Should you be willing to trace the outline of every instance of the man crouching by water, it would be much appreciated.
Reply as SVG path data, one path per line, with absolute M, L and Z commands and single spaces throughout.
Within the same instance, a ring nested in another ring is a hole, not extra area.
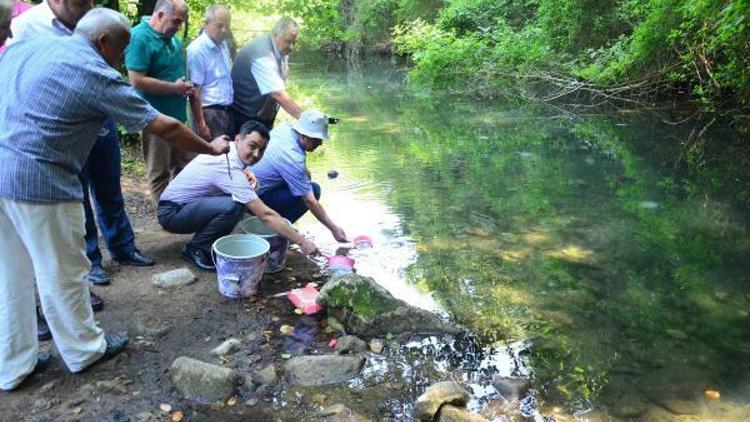
M 36 279 L 42 307 L 60 355 L 71 372 L 78 372 L 123 350 L 128 341 L 127 334 L 105 335 L 94 319 L 90 303 L 88 283 L 85 278 L 91 265 L 86 256 L 82 186 L 77 178 L 107 117 L 112 117 L 131 132 L 147 131 L 159 134 L 175 146 L 200 153 L 222 154 L 228 151 L 228 139 L 220 138 L 209 144 L 176 120 L 162 115 L 141 98 L 113 67 L 119 63 L 130 37 L 130 23 L 123 15 L 108 9 L 94 9 L 82 17 L 71 37 L 39 37 L 11 46 L 0 58 L 0 222 L 0 232 L 4 237 L 0 245 L 0 390 L 13 390 L 33 372 L 43 369 L 49 361 L 49 354 L 39 354 L 36 326 L 35 298 L 32 280 Z
M 255 177 L 246 177 L 247 168 L 261 159 L 269 140 L 269 132 L 265 126 L 255 121 L 248 121 L 242 125 L 232 144 L 227 157 L 199 156 L 189 163 L 169 184 L 159 200 L 158 219 L 163 228 L 169 232 L 181 234 L 196 233 L 182 251 L 182 257 L 204 271 L 216 271 L 209 257 L 212 244 L 221 237 L 230 234 L 242 218 L 246 210 L 255 215 L 269 227 L 281 235 L 300 246 L 304 254 L 314 254 L 318 252 L 315 244 L 305 238 L 295 230 L 276 212 L 264 204 L 258 197 L 253 186 Z

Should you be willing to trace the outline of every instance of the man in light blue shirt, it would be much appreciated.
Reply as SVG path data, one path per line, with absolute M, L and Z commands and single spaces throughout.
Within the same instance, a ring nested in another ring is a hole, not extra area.
M 121 186 L 120 140 L 114 120 L 108 119 L 98 137 L 90 156 L 92 157 L 84 166 L 79 177 L 84 188 L 84 210 L 86 218 L 86 235 L 87 255 L 92 264 L 87 278 L 92 284 L 101 285 L 109 284 L 110 278 L 103 265 L 103 257 L 99 247 L 98 236 L 100 230 L 113 260 L 125 265 L 149 266 L 154 264 L 153 260 L 139 251 L 135 244 L 135 235 L 125 209 Z M 20 42 L 46 35 L 70 36 L 79 20 L 93 7 L 93 0 L 45 0 L 13 20 L 14 36 L 12 42 Z M 96 312 L 103 306 L 102 300 L 92 293 L 92 303 Z M 40 338 L 49 338 L 49 331 Z
M 335 224 L 318 201 L 320 194 L 320 186 L 311 181 L 306 164 L 306 154 L 317 149 L 328 136 L 328 126 L 329 118 L 316 110 L 309 110 L 301 113 L 300 117 L 293 125 L 285 124 L 271 131 L 271 140 L 262 160 L 251 168 L 260 185 L 258 193 L 263 202 L 290 221 L 295 222 L 309 209 L 316 218 L 330 230 L 334 238 L 340 242 L 348 242 L 347 237 L 342 228 Z
M 201 155 L 192 160 L 170 183 L 162 195 L 158 210 L 159 223 L 168 231 L 181 234 L 196 233 L 182 251 L 183 258 L 205 271 L 216 271 L 209 257 L 212 245 L 220 237 L 230 234 L 247 211 L 251 212 L 273 230 L 300 246 L 304 253 L 311 254 L 317 252 L 317 247 L 289 226 L 279 215 L 260 200 L 246 174 L 248 166 L 258 162 L 262 156 L 269 139 L 268 130 L 259 122 L 249 121 L 244 124 L 232 145 L 228 156 L 229 164 L 225 158 Z
M 233 99 L 233 90 L 231 78 L 231 61 L 227 40 L 231 26 L 231 14 L 226 5 L 212 5 L 207 9 L 205 19 L 205 30 L 187 47 L 187 61 L 190 80 L 195 86 L 193 95 L 190 100 L 194 127 L 201 136 L 209 138 L 227 134 L 229 129 L 229 116 L 228 111 Z
M 176 120 L 160 114 L 141 98 L 113 67 L 120 61 L 129 38 L 130 23 L 125 17 L 110 9 L 95 9 L 81 19 L 71 37 L 41 37 L 12 45 L 0 58 L 0 158 L 0 231 L 4 237 L 0 245 L 0 390 L 13 390 L 45 360 L 38 356 L 39 347 L 36 330 L 34 279 L 38 288 L 40 300 L 59 354 L 71 372 L 78 372 L 98 361 L 120 352 L 127 344 L 127 334 L 105 336 L 94 320 L 85 278 L 90 264 L 85 253 L 84 235 L 83 194 L 78 176 L 106 119 L 110 116 L 130 131 L 144 130 L 158 133 L 170 142 L 198 153 L 224 154 L 229 149 L 225 138 L 209 144 Z

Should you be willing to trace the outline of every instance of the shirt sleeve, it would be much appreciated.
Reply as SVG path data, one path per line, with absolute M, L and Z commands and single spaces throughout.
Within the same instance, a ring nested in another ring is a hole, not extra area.
M 141 131 L 159 116 L 159 112 L 155 109 L 145 100 L 135 92 L 134 88 L 115 72 L 110 76 L 105 78 L 100 97 L 96 99 L 96 103 L 100 110 L 107 116 L 111 117 L 118 122 L 130 133 L 135 133 Z
M 230 195 L 234 201 L 244 205 L 258 199 L 257 193 L 253 190 L 244 173 L 239 168 L 232 168 L 232 178 L 230 179 L 228 174 L 225 172 L 216 182 L 217 187 L 223 192 Z
M 148 49 L 145 40 L 137 32 L 131 39 L 129 44 L 125 52 L 125 66 L 127 70 L 146 73 L 150 67 L 150 59 L 148 53 Z
M 298 197 L 306 196 L 312 191 L 312 187 L 310 179 L 307 173 L 304 161 L 289 158 L 276 167 L 280 175 L 284 180 L 288 186 L 293 196 Z
M 192 48 L 189 46 L 187 50 L 187 62 L 189 73 L 189 80 L 200 86 L 204 84 L 205 80 L 205 58 L 198 48 Z
M 273 56 L 268 55 L 252 61 L 251 66 L 251 72 L 259 88 L 261 94 L 265 95 L 272 92 L 281 91 L 285 89 L 285 84 L 280 74 L 278 64 Z

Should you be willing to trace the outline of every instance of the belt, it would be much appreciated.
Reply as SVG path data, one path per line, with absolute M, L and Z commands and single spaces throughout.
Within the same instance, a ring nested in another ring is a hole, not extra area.
M 205 109 L 212 109 L 216 110 L 227 111 L 230 107 L 230 105 L 226 105 L 214 104 L 215 105 L 211 105 L 203 107 Z

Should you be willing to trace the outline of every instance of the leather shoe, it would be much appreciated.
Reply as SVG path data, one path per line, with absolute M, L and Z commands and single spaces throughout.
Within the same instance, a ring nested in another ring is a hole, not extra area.
M 87 280 L 91 283 L 95 285 L 107 285 L 111 282 L 108 274 L 101 264 L 92 264 L 91 270 L 87 275 Z
M 127 332 L 120 332 L 115 334 L 105 334 L 105 340 L 107 344 L 105 351 L 103 355 L 100 359 L 101 361 L 110 359 L 118 354 L 123 351 L 128 343 L 129 339 Z
M 152 266 L 156 263 L 152 258 L 143 254 L 140 251 L 136 250 L 129 255 L 125 257 L 116 259 L 121 265 L 143 266 Z
M 200 269 L 204 271 L 215 272 L 216 269 L 212 262 L 209 261 L 204 251 L 200 249 L 192 247 L 186 245 L 181 252 L 183 259 L 191 263 Z
M 92 292 L 90 292 L 90 299 L 91 305 L 93 312 L 98 312 L 102 310 L 104 305 L 103 299 L 99 296 L 95 294 Z
M 87 370 L 98 363 L 106 361 L 114 357 L 125 349 L 129 340 L 127 332 L 120 332 L 115 334 L 105 334 L 106 347 L 103 355 L 97 360 L 86 368 Z

